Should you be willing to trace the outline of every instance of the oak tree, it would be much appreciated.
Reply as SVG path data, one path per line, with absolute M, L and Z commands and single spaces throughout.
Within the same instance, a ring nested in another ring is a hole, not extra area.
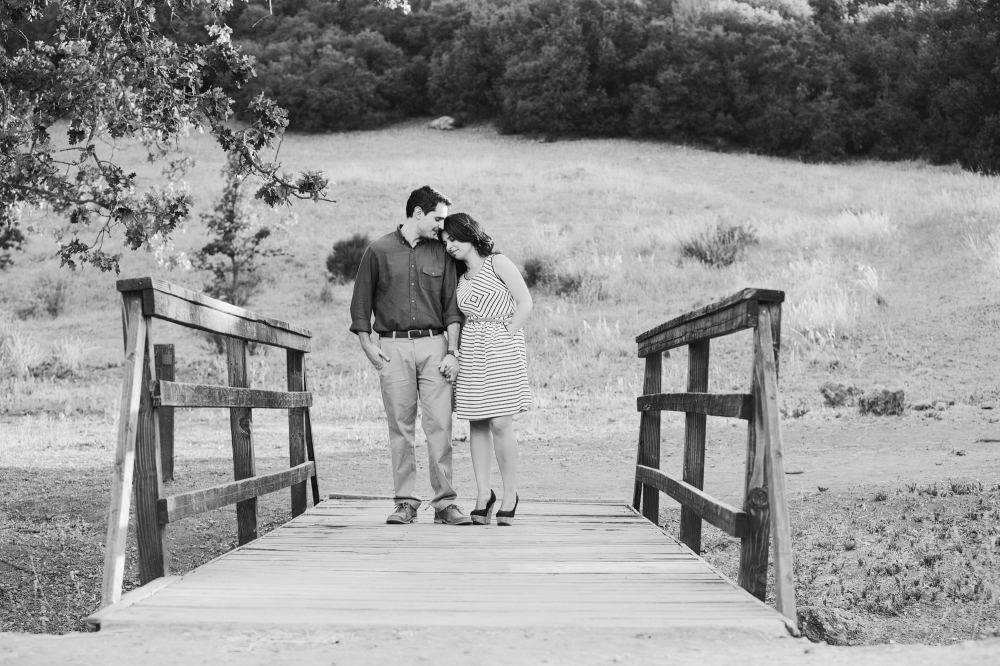
M 238 127 L 229 122 L 234 110 L 232 98 L 214 81 L 242 87 L 254 74 L 254 60 L 233 43 L 224 17 L 234 0 L 0 0 L 0 213 L 0 229 L 17 227 L 25 208 L 47 208 L 69 219 L 59 238 L 62 265 L 91 264 L 105 271 L 118 270 L 121 254 L 105 248 L 105 241 L 114 233 L 123 233 L 125 246 L 134 250 L 164 241 L 190 216 L 190 205 L 177 168 L 168 172 L 165 185 L 140 189 L 133 174 L 105 147 L 108 141 L 139 138 L 147 146 L 151 158 L 167 161 L 179 138 L 191 130 L 210 132 L 240 175 L 256 177 L 261 182 L 253 196 L 274 207 L 297 199 L 320 200 L 328 198 L 329 180 L 320 172 L 287 173 L 276 157 L 276 148 L 287 123 L 287 112 L 261 94 L 250 101 L 245 124 Z M 204 17 L 208 38 L 201 43 L 185 43 L 174 38 L 171 23 L 180 15 Z M 406 0 L 372 0 L 391 9 L 410 10 Z M 39 38 L 38 25 L 49 30 Z

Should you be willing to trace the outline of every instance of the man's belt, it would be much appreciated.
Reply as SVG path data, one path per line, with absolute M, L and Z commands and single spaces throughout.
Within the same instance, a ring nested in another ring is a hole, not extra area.
M 407 331 L 396 331 L 378 332 L 380 337 L 394 339 L 414 339 L 428 337 L 433 337 L 444 332 L 439 329 L 418 329 Z

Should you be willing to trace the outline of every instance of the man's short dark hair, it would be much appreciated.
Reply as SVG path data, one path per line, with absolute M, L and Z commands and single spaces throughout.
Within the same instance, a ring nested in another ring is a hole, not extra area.
M 425 215 L 434 211 L 438 204 L 452 205 L 452 202 L 444 195 L 432 187 L 428 186 L 424 186 L 413 191 L 410 195 L 406 203 L 406 218 L 412 218 L 415 208 L 419 207 Z

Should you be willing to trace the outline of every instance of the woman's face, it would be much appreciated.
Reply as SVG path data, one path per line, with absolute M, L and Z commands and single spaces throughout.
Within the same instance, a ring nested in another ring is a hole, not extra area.
M 441 239 L 446 247 L 446 251 L 457 260 L 463 261 L 469 256 L 471 252 L 476 252 L 472 243 L 459 241 L 450 236 L 446 231 L 441 231 Z

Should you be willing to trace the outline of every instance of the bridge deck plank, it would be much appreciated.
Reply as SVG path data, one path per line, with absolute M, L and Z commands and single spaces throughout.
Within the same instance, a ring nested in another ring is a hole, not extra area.
M 624 505 L 568 503 L 521 503 L 514 528 L 435 526 L 431 510 L 420 510 L 417 523 L 403 527 L 383 524 L 392 502 L 373 500 L 326 500 L 284 526 L 197 569 L 124 608 L 101 611 L 101 627 L 133 624 L 301 626 L 626 627 L 664 628 L 673 626 L 750 627 L 783 634 L 785 624 L 779 615 L 709 567 L 705 562 Z

